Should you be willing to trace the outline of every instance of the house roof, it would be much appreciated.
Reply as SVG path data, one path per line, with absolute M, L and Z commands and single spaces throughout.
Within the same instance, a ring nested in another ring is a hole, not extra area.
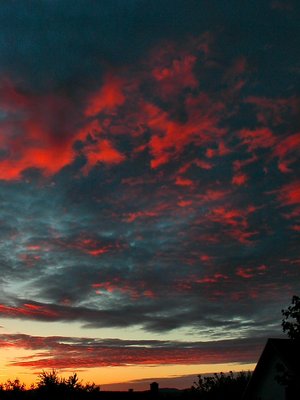
M 280 359 L 282 363 L 289 371 L 297 376 L 300 376 L 300 340 L 284 339 L 276 339 L 270 338 L 267 342 L 263 351 L 259 359 L 251 379 L 250 380 L 243 398 L 243 399 L 247 400 L 248 396 L 260 381 L 263 377 L 268 367 L 268 362 L 272 357 L 276 356 Z

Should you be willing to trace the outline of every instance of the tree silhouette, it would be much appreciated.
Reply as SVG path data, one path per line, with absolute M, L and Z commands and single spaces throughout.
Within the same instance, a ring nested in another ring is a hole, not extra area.
M 223 373 L 222 372 L 218 374 L 216 373 L 212 376 L 203 377 L 200 375 L 198 375 L 198 382 L 194 382 L 193 389 L 197 391 L 199 395 L 199 399 L 208 400 L 236 400 L 240 399 L 251 376 L 251 372 L 247 372 L 243 371 L 235 374 L 231 371 L 227 374 Z
M 74 373 L 67 378 L 60 377 L 57 370 L 53 369 L 50 372 L 44 371 L 38 375 L 37 391 L 41 396 L 41 398 L 48 399 L 53 399 L 54 397 L 61 398 L 65 400 L 70 399 L 86 399 L 88 394 L 90 396 L 87 398 L 93 398 L 93 395 L 97 395 L 100 391 L 100 387 L 94 383 L 86 383 L 84 386 L 79 379 L 77 373 Z
M 300 339 L 300 297 L 294 295 L 292 298 L 292 303 L 288 308 L 281 311 L 283 316 L 282 324 L 283 332 L 287 333 L 290 339 Z
M 8 379 L 3 385 L 2 388 L 6 391 L 8 391 L 21 392 L 26 390 L 26 385 L 23 383 L 17 378 L 13 380 Z
M 38 376 L 38 380 L 37 387 L 40 388 L 49 388 L 47 389 L 55 388 L 60 385 L 61 381 L 62 382 L 61 378 L 59 378 L 57 370 L 53 369 L 52 370 L 48 372 L 43 370 Z
M 300 297 L 293 295 L 291 305 L 285 309 L 281 310 L 283 317 L 282 324 L 283 332 L 287 333 L 288 337 L 293 340 L 300 340 Z M 282 363 L 278 363 L 276 366 L 278 373 L 275 378 L 280 385 L 284 386 L 287 393 L 287 398 L 297 398 L 295 397 L 288 397 L 289 396 L 293 396 L 293 393 L 299 393 L 300 388 L 299 381 L 299 376 L 293 371 L 286 368 Z

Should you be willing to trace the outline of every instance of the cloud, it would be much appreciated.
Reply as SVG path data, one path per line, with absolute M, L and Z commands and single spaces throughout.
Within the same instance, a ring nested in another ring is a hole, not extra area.
M 264 342 L 264 338 L 257 338 L 250 340 L 227 340 L 212 342 L 184 342 L 152 340 L 129 340 L 82 338 L 51 336 L 45 337 L 20 334 L 2 334 L 0 338 L 0 347 L 4 348 L 27 349 L 35 353 L 31 356 L 19 357 L 11 361 L 10 365 L 26 367 L 36 370 L 51 368 L 67 369 L 81 366 L 88 368 L 103 366 L 153 365 L 167 364 L 171 365 L 180 364 L 213 364 L 233 362 L 249 363 L 255 361 Z
M 85 111 L 85 116 L 92 117 L 98 114 L 104 110 L 114 110 L 118 106 L 123 104 L 125 100 L 122 90 L 123 82 L 119 78 L 109 75 L 104 78 L 104 82 L 101 87 L 99 91 L 92 95 L 88 101 L 88 105 Z
M 20 179 L 25 170 L 34 168 L 42 170 L 45 175 L 53 175 L 72 162 L 74 155 L 72 147 L 72 135 L 68 134 L 74 130 L 76 109 L 69 99 L 55 95 L 37 95 L 25 94 L 10 81 L 4 81 L 1 86 L 2 91 L 1 102 L 1 109 L 6 112 L 4 117 L 0 122 L 2 131 L 5 131 L 5 135 L 1 135 L 1 143 L 3 154 L 0 161 L 1 167 L 1 176 L 1 180 Z

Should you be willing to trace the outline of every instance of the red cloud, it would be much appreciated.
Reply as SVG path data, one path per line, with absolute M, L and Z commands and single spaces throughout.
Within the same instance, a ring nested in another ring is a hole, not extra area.
M 151 165 L 152 168 L 157 168 L 180 156 L 187 146 L 193 144 L 201 146 L 214 141 L 224 135 L 226 131 L 218 127 L 219 118 L 219 114 L 224 108 L 224 104 L 211 100 L 204 92 L 196 96 L 188 96 L 185 103 L 188 117 L 186 122 L 181 122 L 173 120 L 169 114 L 152 104 L 148 103 L 144 104 L 144 109 L 145 121 L 147 125 L 152 131 L 152 135 L 149 142 L 149 148 L 152 156 Z
M 181 280 L 178 280 L 175 285 L 176 290 L 180 291 L 181 292 L 190 292 L 193 287 L 195 288 L 195 285 L 212 284 L 214 284 L 222 282 L 229 280 L 229 276 L 222 273 L 217 272 L 212 274 L 211 274 L 200 277 L 194 274 L 193 274 L 186 278 Z M 208 262 L 212 261 L 212 257 L 206 256 L 205 255 L 203 260 L 201 256 L 201 261 Z M 200 261 L 198 255 L 196 261 Z M 190 264 L 192 265 L 195 263 L 193 262 Z
M 296 134 L 291 135 L 280 141 L 277 145 L 274 151 L 274 155 L 279 156 L 281 159 L 291 152 L 295 151 L 300 150 L 300 133 L 296 133 Z
M 256 162 L 258 159 L 259 158 L 255 155 L 252 155 L 251 157 L 245 160 L 235 160 L 233 163 L 233 165 L 234 171 L 238 172 L 243 168 L 251 164 Z
M 227 280 L 228 278 L 228 276 L 220 273 L 216 273 L 212 276 L 207 276 L 203 278 L 199 279 L 196 279 L 195 282 L 198 283 L 202 284 L 203 283 L 216 283 L 220 281 L 221 280 Z
M 226 225 L 237 226 L 247 227 L 248 225 L 246 218 L 246 213 L 243 211 L 236 209 L 227 209 L 223 207 L 219 207 L 214 209 L 213 208 L 211 218 L 215 221 Z
M 77 155 L 73 144 L 79 140 L 83 143 L 80 152 L 86 156 L 88 162 L 82 171 L 85 175 L 99 163 L 116 166 L 127 158 L 118 148 L 116 139 L 110 136 L 123 134 L 125 129 L 136 141 L 132 154 L 148 149 L 152 158 L 150 162 L 153 169 L 160 167 L 179 157 L 188 145 L 194 144 L 200 146 L 212 143 L 223 136 L 226 130 L 217 126 L 226 105 L 202 92 L 193 94 L 189 93 L 184 96 L 184 106 L 187 118 L 185 122 L 174 119 L 172 107 L 167 112 L 156 105 L 142 101 L 139 90 L 145 76 L 144 70 L 130 81 L 111 73 L 105 75 L 100 89 L 86 96 L 86 99 L 75 103 L 65 96 L 49 94 L 35 95 L 22 92 L 9 82 L 2 83 L 1 108 L 8 113 L 13 113 L 15 118 L 5 118 L 0 122 L 1 128 L 5 129 L 6 135 L 0 135 L 0 143 L 5 155 L 0 162 L 0 179 L 20 179 L 26 169 L 37 168 L 46 176 L 52 176 L 74 161 Z M 199 55 L 192 54 L 203 50 L 207 51 L 207 38 L 199 40 L 193 40 L 190 47 L 194 47 L 193 51 L 179 51 L 171 45 L 162 50 L 162 57 L 152 58 L 148 65 L 157 84 L 164 94 L 173 93 L 186 88 L 196 88 L 198 84 L 193 72 L 194 65 Z M 194 162 L 199 168 L 210 169 L 214 166 L 205 160 L 199 159 Z M 219 140 L 218 155 L 227 154 L 228 150 L 224 142 Z M 102 112 L 110 113 L 109 118 L 101 121 L 95 118 Z M 126 110 L 117 115 L 114 111 L 123 104 Z M 150 139 L 141 137 L 146 131 L 150 133 Z M 130 92 L 130 103 L 124 93 L 126 88 L 126 93 Z
M 288 172 L 292 172 L 290 165 L 298 160 L 300 155 L 300 132 L 295 134 L 291 135 L 284 139 L 279 142 L 276 146 L 273 153 L 274 156 L 279 158 L 278 167 L 280 171 L 284 173 Z
M 198 82 L 193 72 L 193 70 L 196 60 L 196 56 L 187 54 L 180 56 L 176 55 L 176 59 L 169 60 L 163 59 L 161 53 L 159 56 L 160 65 L 155 67 L 152 71 L 154 77 L 158 84 L 158 90 L 162 98 L 167 99 L 171 96 L 175 96 L 179 94 L 184 88 L 194 88 L 198 86 Z M 171 54 L 165 53 L 163 58 L 169 58 Z
M 37 251 L 42 249 L 43 248 L 39 245 L 29 245 L 25 248 L 29 251 Z
M 152 84 L 155 94 L 165 101 L 177 101 L 178 97 L 184 90 L 197 88 L 199 84 L 196 74 L 194 70 L 197 61 L 204 59 L 210 52 L 210 47 L 212 40 L 210 33 L 206 33 L 197 38 L 189 38 L 184 47 L 173 42 L 166 41 L 157 48 L 157 47 L 151 52 L 147 62 L 150 67 L 153 80 Z
M 11 362 L 10 365 L 26 367 L 39 370 L 50 368 L 68 369 L 75 368 L 79 365 L 89 368 L 104 366 L 182 364 L 208 364 L 232 362 L 254 362 L 261 350 L 258 341 L 241 340 L 239 341 L 229 340 L 205 342 L 184 342 L 144 341 L 126 341 L 109 339 L 105 340 L 98 340 L 93 338 L 45 337 L 22 335 L 8 335 L 2 334 L 0 338 L 1 347 L 25 348 L 34 351 L 33 357 L 20 357 Z
M 83 236 L 82 238 L 81 236 L 72 241 L 66 241 L 57 239 L 53 243 L 58 246 L 63 250 L 66 249 L 70 249 L 77 250 L 83 253 L 93 256 L 99 256 L 104 254 L 112 250 L 116 251 L 121 248 L 120 243 L 116 242 L 112 244 L 105 244 L 98 240 L 93 238 Z
M 252 278 L 254 276 L 252 268 L 247 268 L 239 267 L 236 272 L 236 275 L 242 277 L 246 279 Z
M 70 146 L 66 147 L 66 148 L 58 150 L 54 148 L 43 148 L 29 149 L 21 155 L 19 159 L 12 158 L 0 161 L 0 179 L 5 180 L 15 180 L 20 178 L 22 173 L 27 169 L 32 168 L 36 168 L 41 170 L 47 176 L 55 174 L 65 166 L 69 164 L 73 161 L 73 152 Z
M 251 152 L 254 150 L 261 148 L 268 148 L 273 147 L 276 142 L 276 139 L 271 131 L 267 128 L 259 128 L 255 130 L 244 129 L 240 131 L 239 135 L 241 139 L 243 144 L 247 146 L 249 151 Z
M 248 215 L 256 210 L 256 208 L 252 206 L 249 206 L 243 210 L 221 207 L 217 207 L 212 209 L 210 213 L 206 216 L 211 222 L 217 223 L 223 226 L 222 235 L 226 235 L 235 239 L 241 243 L 247 244 L 258 232 L 250 229 L 248 221 Z
M 94 283 L 90 286 L 95 289 L 95 293 L 100 295 L 104 292 L 115 293 L 122 293 L 128 295 L 133 300 L 140 299 L 141 297 L 146 298 L 154 298 L 155 294 L 153 290 L 147 288 L 146 282 L 142 281 L 135 281 L 134 284 L 128 280 L 116 277 L 112 280 L 99 283 Z
M 193 203 L 193 201 L 189 200 L 179 200 L 177 203 L 178 206 L 183 208 L 188 207 L 190 207 Z
M 104 82 L 100 90 L 95 93 L 91 95 L 88 101 L 88 105 L 85 111 L 85 115 L 89 117 L 94 116 L 98 114 L 103 111 L 111 111 L 124 103 L 126 98 L 123 93 L 123 88 L 124 84 L 123 80 L 118 77 L 111 74 L 109 74 L 104 78 Z
M 218 156 L 224 156 L 230 153 L 231 151 L 226 145 L 223 140 L 218 143 L 218 147 L 216 149 L 210 148 L 209 147 L 206 151 L 206 157 L 208 158 L 212 158 Z
M 40 318 L 50 320 L 58 318 L 58 314 L 51 309 L 44 305 L 25 303 L 21 306 L 17 307 L 4 305 L 5 304 L 0 304 L 0 315 L 11 318 L 14 317 L 18 318 L 19 317 L 26 317 L 32 319 Z
M 176 180 L 175 183 L 180 186 L 193 186 L 194 182 L 191 180 L 182 176 L 183 175 L 194 165 L 200 168 L 205 170 L 209 170 L 213 168 L 213 164 L 201 159 L 194 159 L 182 165 L 178 170 L 178 176 L 175 177 Z
M 201 261 L 206 262 L 210 261 L 214 258 L 213 257 L 206 254 L 204 254 L 200 256 Z
M 236 185 L 240 186 L 245 184 L 248 178 L 246 174 L 239 173 L 239 174 L 234 175 L 232 179 L 232 183 Z
M 281 188 L 278 192 L 278 198 L 281 204 L 285 206 L 290 205 L 295 205 L 300 204 L 300 181 L 298 180 L 293 182 L 292 182 L 285 185 L 281 187 Z
M 208 202 L 217 201 L 225 198 L 230 192 L 228 191 L 219 190 L 215 189 L 208 189 L 204 194 L 200 194 L 198 197 L 199 197 L 201 201 Z
M 84 152 L 87 158 L 87 163 L 83 170 L 84 174 L 88 174 L 92 168 L 94 168 L 98 163 L 102 163 L 111 165 L 115 165 L 119 164 L 125 160 L 125 155 L 119 151 L 113 146 L 112 142 L 107 139 L 99 139 L 96 144 L 92 144 L 85 147 Z
M 94 256 L 98 256 L 107 253 L 110 249 L 111 251 L 111 246 L 104 246 L 100 243 L 97 241 L 90 239 L 85 239 L 74 244 L 74 248 L 76 248 L 87 254 Z
M 0 142 L 5 155 L 0 162 L 0 179 L 7 180 L 12 180 L 19 179 L 23 171 L 29 168 L 37 168 L 43 171 L 43 174 L 47 176 L 55 174 L 62 168 L 72 162 L 74 158 L 73 143 L 73 136 L 69 133 L 73 131 L 76 121 L 78 120 L 77 111 L 73 104 L 66 98 L 52 94 L 44 95 L 35 95 L 22 92 L 16 88 L 10 83 L 6 83 L 1 86 L 2 92 L 1 107 L 10 114 L 0 122 L 0 128 L 6 134 L 0 133 Z
M 126 216 L 125 220 L 128 222 L 133 222 L 137 219 L 140 218 L 151 217 L 155 217 L 159 214 L 158 213 L 157 211 L 137 211 L 139 212 L 134 212 L 126 214 Z
M 213 164 L 208 162 L 207 161 L 198 159 L 199 160 L 195 160 L 194 163 L 200 168 L 207 170 L 209 170 L 213 168 Z
M 80 140 L 86 144 L 83 151 L 87 158 L 87 164 L 83 171 L 85 173 L 89 172 L 97 163 L 101 162 L 109 165 L 121 163 L 126 157 L 115 148 L 111 140 L 104 138 L 99 139 L 99 134 L 102 130 L 97 119 L 87 123 L 81 114 L 80 105 L 76 105 L 67 98 L 61 95 L 46 94 L 38 95 L 21 92 L 10 82 L 4 82 L 1 86 L 2 91 L 0 106 L 8 114 L 0 122 L 0 128 L 5 134 L 0 133 L 0 142 L 4 155 L 0 161 L 0 179 L 7 180 L 19 180 L 25 170 L 33 168 L 41 170 L 44 176 L 51 176 L 57 173 L 64 167 L 72 163 L 76 156 L 74 148 L 75 141 Z M 123 82 L 118 78 L 110 75 L 105 78 L 103 86 L 97 94 L 91 96 L 85 116 L 92 116 L 104 110 L 112 110 L 126 100 L 121 89 Z M 96 141 L 85 143 L 88 135 L 92 136 Z
M 260 266 L 255 268 L 251 267 L 240 267 L 236 269 L 236 275 L 243 278 L 248 279 L 249 279 L 255 276 L 256 275 L 261 275 L 265 273 L 268 269 L 268 267 L 264 265 L 260 265 Z
M 179 176 L 178 178 L 177 176 L 175 183 L 177 184 L 175 185 L 182 186 L 193 186 L 194 184 L 192 180 L 185 178 L 183 178 Z

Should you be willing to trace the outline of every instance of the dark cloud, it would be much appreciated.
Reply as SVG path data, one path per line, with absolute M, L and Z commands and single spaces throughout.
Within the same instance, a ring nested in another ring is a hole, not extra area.
M 214 1 L 192 1 L 174 0 L 171 8 L 169 0 L 160 1 L 159 7 L 157 1 L 133 0 L 124 2 L 118 0 L 96 2 L 92 0 L 82 1 L 22 1 L 15 2 L 5 1 L 1 3 L 1 13 L 2 39 L 0 45 L 1 70 L 5 74 L 21 80 L 26 89 L 51 87 L 60 90 L 83 90 L 80 86 L 97 81 L 97 75 L 101 76 L 104 70 L 109 66 L 117 67 L 134 63 L 142 59 L 150 48 L 162 40 L 185 41 L 189 35 L 197 35 L 213 28 L 222 33 L 220 47 L 215 57 L 216 63 L 221 62 L 220 58 L 238 56 L 242 53 L 250 58 L 252 66 L 273 86 L 276 81 L 276 87 L 282 84 L 283 67 L 288 60 L 295 60 L 297 52 L 297 36 L 299 29 L 294 16 L 299 7 L 294 3 L 294 14 L 280 12 L 271 6 L 269 1 L 262 1 L 256 4 L 241 4 L 236 0 L 224 2 Z M 291 81 L 291 72 L 285 71 L 285 80 Z M 32 84 L 29 88 L 26 82 L 28 78 Z
M 2 61 L 1 68 L 3 72 L 17 78 L 28 79 L 38 87 L 52 87 L 63 90 L 78 88 L 79 83 L 84 84 L 97 81 L 97 75 L 102 75 L 103 70 L 110 66 L 118 67 L 139 60 L 153 44 L 163 37 L 180 37 L 182 33 L 189 33 L 203 29 L 197 18 L 200 8 L 196 1 L 191 1 L 187 8 L 183 1 L 176 1 L 171 8 L 168 1 L 161 2 L 158 11 L 156 2 L 140 1 L 133 0 L 125 3 L 121 1 L 103 1 L 99 3 L 92 0 L 86 1 L 44 1 L 21 1 L 17 3 L 5 2 L 1 4 L 1 12 L 2 40 L 0 51 Z M 201 20 L 206 21 L 202 16 Z

